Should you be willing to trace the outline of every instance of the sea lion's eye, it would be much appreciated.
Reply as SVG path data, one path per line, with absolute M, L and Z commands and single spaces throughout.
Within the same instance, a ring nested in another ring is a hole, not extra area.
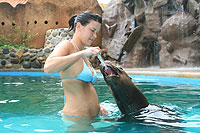
M 121 66 L 119 69 L 123 70 L 123 68 Z

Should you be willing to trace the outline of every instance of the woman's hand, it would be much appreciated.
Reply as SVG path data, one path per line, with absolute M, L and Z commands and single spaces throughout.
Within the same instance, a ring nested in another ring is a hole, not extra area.
M 81 51 L 84 58 L 85 57 L 95 56 L 99 54 L 101 49 L 98 47 L 90 47 L 86 49 Z
M 108 111 L 102 106 L 100 104 L 100 109 L 101 115 L 108 115 Z

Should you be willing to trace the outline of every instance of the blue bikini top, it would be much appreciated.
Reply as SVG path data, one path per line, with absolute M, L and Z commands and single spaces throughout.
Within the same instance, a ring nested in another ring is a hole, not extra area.
M 90 82 L 94 84 L 97 80 L 97 76 L 96 72 L 92 66 L 90 63 L 90 65 L 93 70 L 93 75 L 92 73 L 88 66 L 87 65 L 84 59 L 82 57 L 83 63 L 83 68 L 79 75 L 75 77 L 69 77 L 61 79 L 62 81 L 65 80 L 72 79 L 76 79 L 86 82 Z M 80 50 L 74 41 L 72 39 L 72 42 L 76 47 L 79 52 Z

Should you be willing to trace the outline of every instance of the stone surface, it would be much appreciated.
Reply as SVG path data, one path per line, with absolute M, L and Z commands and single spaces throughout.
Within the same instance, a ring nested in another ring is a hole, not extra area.
M 132 68 L 135 67 L 140 67 L 159 66 L 163 68 L 178 67 L 200 67 L 200 38 L 200 24 L 198 16 L 199 12 L 199 1 L 193 0 L 155 0 L 151 1 L 145 0 L 137 1 L 139 0 L 122 0 L 121 2 L 117 0 L 112 0 L 106 8 L 104 8 L 103 18 L 104 20 L 103 31 L 103 42 L 102 46 L 107 50 L 107 56 L 106 58 L 123 66 Z M 144 27 L 143 31 L 141 35 L 137 40 L 132 42 L 124 53 L 123 50 L 126 46 L 126 40 L 131 39 L 131 34 L 135 28 L 142 25 Z M 112 37 L 109 34 L 109 30 L 112 30 L 112 25 L 117 24 L 117 27 Z M 121 60 L 116 60 L 121 56 Z M 128 9 L 128 13 L 127 11 L 124 7 Z M 109 26 L 104 26 L 106 24 Z M 118 54 L 121 52 L 123 54 Z
M 10 61 L 12 64 L 18 64 L 19 63 L 19 59 L 17 58 L 11 58 Z
M 20 59 L 23 55 L 23 53 L 21 49 L 17 51 L 16 56 Z
M 195 0 L 188 0 L 188 7 L 191 13 L 191 14 L 194 18 L 199 17 L 198 14 L 199 16 L 198 11 L 199 13 L 199 7 L 197 6 L 199 6 L 197 1 Z
M 31 67 L 31 63 L 27 61 L 24 61 L 22 65 L 23 65 L 23 68 L 28 69 L 32 68 Z
M 5 52 L 5 53 L 2 52 L 0 56 L 0 65 L 1 65 L 0 69 L 4 70 L 5 69 L 15 70 L 17 69 L 21 70 L 28 69 L 36 69 L 41 70 L 43 67 L 46 59 L 50 53 L 44 53 L 46 52 L 42 49 L 19 49 L 12 50 L 12 47 L 11 49 L 7 49 L 5 50 L 10 52 L 9 53 Z M 47 52 L 49 52 L 48 49 Z
M 36 60 L 32 62 L 31 65 L 33 68 L 42 68 L 42 64 L 37 60 Z
M 3 53 L 4 54 L 8 54 L 9 53 L 9 49 L 7 48 L 3 48 L 2 54 Z
M 57 29 L 50 29 L 46 32 L 45 41 L 44 48 L 45 46 L 44 50 L 47 51 L 49 47 L 50 48 L 53 48 L 59 43 L 64 40 L 68 40 L 72 39 L 72 35 L 69 33 L 69 29 L 67 28 L 59 28 Z M 65 34 L 65 36 L 62 35 Z
M 52 50 L 48 47 L 45 47 L 44 50 L 45 53 L 50 53 L 51 51 Z
M 1 63 L 1 65 L 4 65 L 2 66 L 6 65 L 6 61 L 4 60 L 2 60 Z
M 104 8 L 103 19 L 103 24 L 102 29 L 103 37 L 102 44 L 103 48 L 107 49 L 107 55 L 116 60 L 118 59 L 124 44 L 126 42 L 127 38 L 126 33 L 134 30 L 134 26 L 135 28 L 134 17 L 131 12 L 129 12 L 127 8 L 121 3 L 117 0 L 112 0 L 108 6 Z M 110 36 L 110 33 L 113 32 L 113 28 L 115 28 L 114 33 L 114 35 Z M 116 27 L 112 26 L 115 25 L 116 25 Z
M 7 64 L 6 63 L 5 68 L 9 69 L 12 68 L 13 65 L 11 64 Z
M 155 9 L 151 6 L 147 6 L 147 8 L 145 12 L 146 20 L 146 27 L 150 30 L 154 32 L 159 32 L 160 30 L 160 22 L 159 11 L 157 10 L 153 10 Z
M 153 7 L 155 8 L 159 8 L 162 7 L 168 3 L 168 0 L 155 0 L 153 3 Z
M 118 59 L 118 61 L 121 61 L 121 57 L 122 57 L 124 51 L 129 52 L 127 53 L 131 52 L 131 51 L 136 43 L 137 41 L 140 37 L 144 29 L 144 26 L 142 25 L 135 27 L 133 31 L 134 32 L 130 32 L 132 33 L 128 36 L 128 38 L 123 47 L 120 55 Z
M 162 26 L 162 28 L 161 35 L 164 40 L 169 41 L 177 40 L 181 40 L 185 37 L 191 35 L 196 29 L 197 25 L 196 21 L 192 15 L 187 13 L 178 13 L 172 16 L 168 19 L 165 22 Z
M 143 8 L 141 9 L 136 13 L 135 18 L 137 22 L 142 23 L 144 22 L 146 18 L 145 17 L 145 9 Z

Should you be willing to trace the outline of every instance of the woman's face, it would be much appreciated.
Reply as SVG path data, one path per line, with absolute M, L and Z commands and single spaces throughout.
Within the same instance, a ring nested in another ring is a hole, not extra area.
M 93 20 L 91 20 L 89 24 L 85 26 L 83 26 L 81 25 L 80 35 L 82 43 L 86 46 L 90 46 L 95 39 L 96 39 L 97 35 L 97 34 L 99 31 L 101 27 L 101 24 L 100 23 Z

